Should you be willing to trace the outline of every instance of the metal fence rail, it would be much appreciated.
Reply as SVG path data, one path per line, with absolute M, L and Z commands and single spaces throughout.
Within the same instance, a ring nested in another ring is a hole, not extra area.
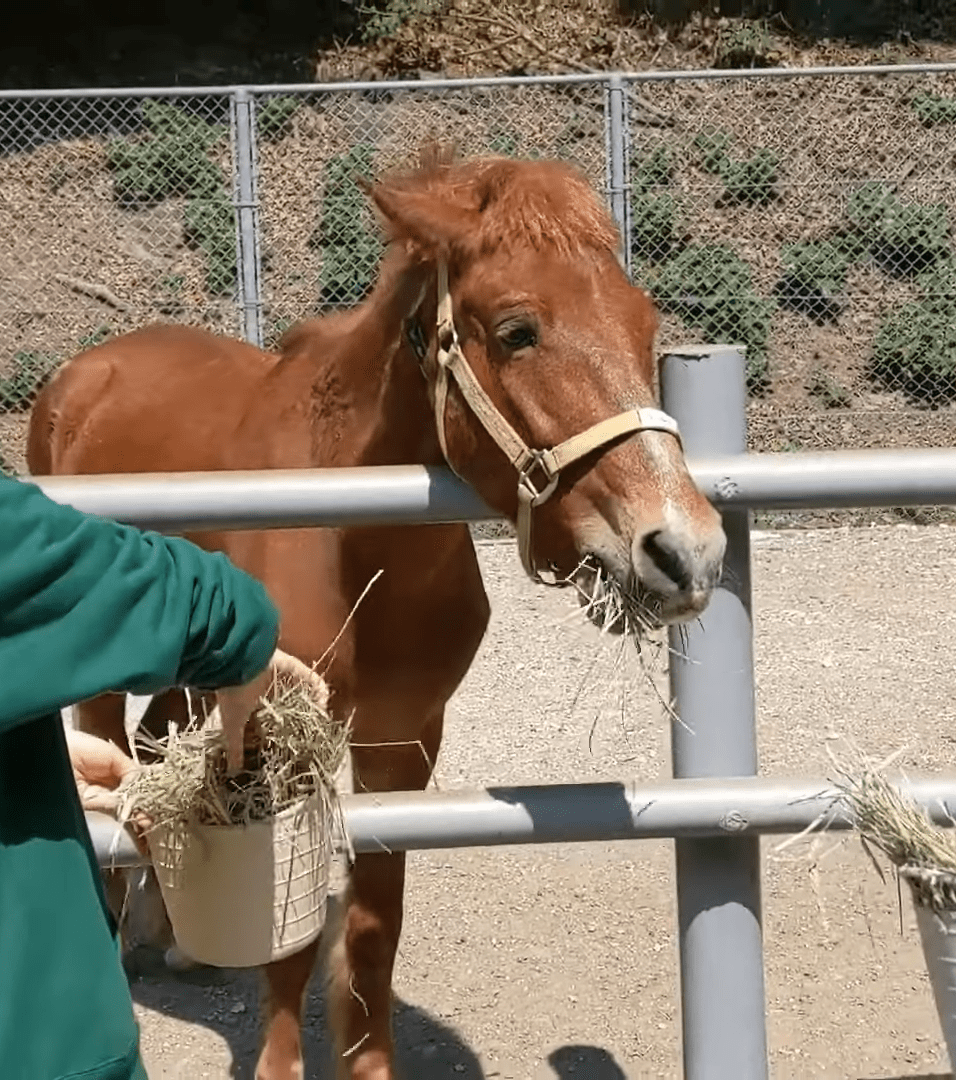
M 25 410 L 58 362 L 99 341 L 158 319 L 194 323 L 270 346 L 294 320 L 360 299 L 371 280 L 380 248 L 367 205 L 352 178 L 410 162 L 424 137 L 455 140 L 464 153 L 559 157 L 579 165 L 606 198 L 626 237 L 624 257 L 635 278 L 651 288 L 663 313 L 662 343 L 726 340 L 747 344 L 751 376 L 750 445 L 762 449 L 948 445 L 956 439 L 956 268 L 952 233 L 956 183 L 949 157 L 956 116 L 956 64 L 825 69 L 683 72 L 281 86 L 74 91 L 4 91 L 0 96 L 0 226 L 8 242 L 0 266 L 0 458 L 22 472 Z
M 398 524 L 493 520 L 498 517 L 473 490 L 444 467 L 414 466 L 219 473 L 135 474 L 123 476 L 39 477 L 32 480 L 52 498 L 88 512 L 159 531 L 201 531 L 205 529 L 286 528 L 348 524 Z M 689 459 L 690 470 L 698 487 L 716 506 L 727 509 L 797 509 L 845 507 L 956 505 L 956 449 L 827 452 L 812 454 L 737 454 Z
M 794 780 L 750 777 L 737 779 L 688 779 L 650 783 L 616 782 L 497 787 L 483 789 L 421 793 L 398 792 L 346 795 L 341 800 L 348 845 L 338 836 L 338 850 L 362 852 L 425 850 L 531 844 L 674 838 L 693 839 L 748 835 L 796 834 L 819 822 L 829 830 L 845 830 L 850 827 L 837 793 L 826 780 Z M 101 866 L 142 866 L 144 862 L 129 833 L 106 815 L 91 811 L 86 817 Z M 956 780 L 921 779 L 901 784 L 901 790 L 919 804 L 938 825 L 951 826 L 956 805 Z

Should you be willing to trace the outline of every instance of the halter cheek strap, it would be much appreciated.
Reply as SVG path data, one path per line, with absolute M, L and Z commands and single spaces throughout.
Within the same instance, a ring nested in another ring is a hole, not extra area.
M 525 571 L 536 582 L 547 583 L 539 574 L 532 551 L 532 510 L 549 499 L 554 492 L 564 469 L 604 446 L 639 431 L 661 431 L 672 435 L 681 443 L 677 422 L 663 411 L 652 408 L 634 408 L 602 421 L 550 449 L 530 449 L 482 388 L 463 354 L 454 324 L 447 263 L 438 263 L 437 366 L 434 390 L 434 406 L 437 432 L 443 456 L 454 471 L 447 449 L 445 422 L 449 377 L 453 377 L 458 388 L 471 410 L 517 471 L 517 496 L 518 508 L 516 526 L 520 558 Z

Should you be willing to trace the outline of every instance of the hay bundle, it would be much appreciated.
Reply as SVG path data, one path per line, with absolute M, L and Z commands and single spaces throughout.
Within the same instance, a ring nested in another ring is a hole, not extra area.
M 120 819 L 144 820 L 151 858 L 179 947 L 194 960 L 224 967 L 256 966 L 286 957 L 318 937 L 324 923 L 334 824 L 345 835 L 334 783 L 348 746 L 348 725 L 333 720 L 327 709 L 327 691 L 295 678 L 276 677 L 250 724 L 242 770 L 229 776 L 225 738 L 213 712 L 202 726 L 194 724 L 159 741 L 144 735 L 139 742 L 159 759 L 136 770 L 123 794 Z
M 909 883 L 916 905 L 935 911 L 956 911 L 956 847 L 951 834 L 933 823 L 924 810 L 887 780 L 881 769 L 868 764 L 855 776 L 846 775 L 837 783 L 853 824 L 872 859 L 868 844 L 881 851 Z
M 248 739 L 242 771 L 230 776 L 227 770 L 225 738 L 214 711 L 202 726 L 192 725 L 181 731 L 173 727 L 166 738 L 158 740 L 141 731 L 136 739 L 139 747 L 159 759 L 153 764 L 142 765 L 126 786 L 119 813 L 121 820 L 145 820 L 147 829 L 202 825 L 242 825 L 271 820 L 293 805 L 317 796 L 331 812 L 335 806 L 335 779 L 343 763 L 348 744 L 348 725 L 333 719 L 327 708 L 328 694 L 296 679 L 277 677 L 250 723 L 253 739 Z

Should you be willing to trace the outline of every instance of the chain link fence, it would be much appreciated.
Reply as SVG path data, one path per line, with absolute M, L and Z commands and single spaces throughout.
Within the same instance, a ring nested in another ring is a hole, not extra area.
M 599 192 L 606 187 L 605 90 L 601 83 L 578 85 L 495 85 L 447 87 L 437 91 L 422 85 L 380 90 L 318 92 L 279 96 L 256 95 L 258 188 L 262 272 L 262 340 L 270 347 L 291 323 L 305 315 L 358 303 L 373 280 L 381 248 L 368 200 L 355 182 L 355 175 L 370 177 L 413 161 L 421 143 L 430 138 L 455 143 L 463 156 L 497 154 L 568 159 L 583 169 Z M 262 118 L 270 109 L 282 122 L 264 133 Z
M 663 342 L 733 340 L 748 345 L 752 438 L 757 447 L 774 450 L 951 444 L 956 436 L 956 270 L 952 229 L 956 207 L 956 70 L 880 74 L 840 73 L 642 81 L 631 83 L 630 232 L 633 275 L 650 286 L 663 313 Z
M 454 140 L 462 153 L 557 157 L 579 164 L 625 226 L 628 264 L 634 279 L 652 290 L 662 314 L 661 345 L 722 340 L 747 344 L 751 387 L 751 445 L 759 449 L 948 445 L 956 439 L 956 273 L 952 229 L 956 189 L 956 65 L 919 70 L 649 74 L 641 76 L 239 89 L 0 94 L 0 465 L 23 471 L 23 438 L 30 404 L 58 363 L 97 342 L 157 320 L 186 322 L 272 346 L 293 321 L 358 302 L 369 287 L 381 249 L 369 207 L 354 178 L 411 162 L 424 139 Z
M 176 97 L 92 96 L 87 98 L 10 96 L 0 98 L 0 401 L 0 460 L 10 470 L 23 471 L 23 441 L 29 409 L 41 386 L 63 360 L 110 337 L 161 319 L 189 322 L 229 334 L 239 333 L 235 296 L 236 272 L 231 106 L 228 94 Z

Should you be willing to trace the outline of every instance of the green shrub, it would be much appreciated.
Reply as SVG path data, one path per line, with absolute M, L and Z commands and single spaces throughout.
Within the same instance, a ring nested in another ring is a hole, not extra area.
M 759 22 L 743 21 L 734 25 L 722 27 L 718 30 L 714 67 L 728 69 L 767 67 L 770 63 L 770 54 L 773 48 L 772 39 L 764 24 Z
M 844 245 L 833 240 L 785 246 L 782 251 L 784 274 L 774 290 L 781 305 L 802 312 L 819 322 L 835 318 L 844 306 L 844 291 L 851 258 Z
M 695 137 L 694 145 L 701 153 L 701 166 L 705 171 L 721 176 L 725 185 L 724 198 L 730 201 L 759 204 L 768 202 L 776 196 L 775 185 L 778 176 L 779 154 L 767 148 L 760 148 L 749 158 L 734 161 L 729 154 L 732 139 L 728 133 L 720 129 L 707 128 Z
M 358 4 L 356 10 L 362 20 L 361 37 L 364 42 L 370 42 L 383 38 L 392 37 L 404 24 L 415 16 L 433 14 L 441 9 L 443 0 L 384 0 L 380 5 Z
M 711 128 L 707 128 L 696 136 L 694 140 L 694 145 L 703 155 L 701 164 L 705 171 L 712 173 L 720 174 L 728 160 L 728 150 L 731 144 L 731 137 L 726 131 Z
M 945 312 L 956 312 L 956 263 L 948 259 L 940 261 L 931 268 L 918 276 L 916 280 L 922 304 L 929 310 Z
M 815 398 L 827 409 L 848 408 L 852 403 L 852 396 L 849 390 L 840 383 L 829 373 L 821 369 L 816 369 L 812 373 L 807 386 L 808 394 Z
M 676 204 L 673 196 L 667 193 L 656 196 L 637 193 L 631 199 L 631 249 L 633 256 L 640 260 L 659 261 L 670 254 L 676 238 Z
M 750 267 L 727 245 L 690 245 L 664 264 L 649 282 L 653 296 L 663 311 L 678 315 L 686 325 L 698 328 L 710 342 L 721 342 L 746 345 L 748 384 L 753 393 L 765 389 L 768 382 L 766 344 L 770 327 L 773 304 L 754 293 Z
M 0 379 L 0 413 L 12 413 L 28 411 L 39 393 L 59 365 L 59 360 L 45 353 L 33 351 L 20 351 L 14 355 L 10 375 Z
M 290 133 L 292 125 L 292 119 L 300 104 L 300 99 L 290 95 L 272 96 L 256 109 L 256 133 L 262 139 L 269 141 L 277 141 Z
M 84 351 L 95 347 L 104 342 L 112 333 L 112 329 L 107 324 L 103 324 L 95 330 L 91 331 L 80 338 L 78 342 L 79 348 Z
M 950 124 L 956 122 L 956 99 L 943 97 L 926 93 L 916 95 L 911 103 L 920 121 L 925 127 L 930 128 L 940 124 Z
M 775 185 L 778 174 L 779 156 L 776 152 L 766 148 L 760 148 L 750 158 L 739 161 L 726 161 L 720 173 L 725 183 L 725 197 L 731 201 L 761 204 L 769 202 L 776 196 Z
M 225 181 L 222 171 L 208 156 L 209 149 L 225 135 L 224 126 L 210 124 L 178 107 L 158 102 L 145 102 L 142 109 L 150 134 L 141 140 L 114 139 L 106 147 L 107 164 L 113 174 L 114 196 L 120 204 L 127 207 L 151 205 L 173 196 L 208 198 L 223 189 Z
M 878 181 L 867 181 L 851 194 L 847 204 L 846 216 L 852 226 L 866 238 L 877 232 L 886 213 L 897 205 L 896 197 L 887 185 Z
M 107 147 L 107 162 L 113 173 L 114 195 L 120 205 L 129 208 L 155 204 L 171 197 L 185 196 L 184 224 L 186 241 L 207 253 L 206 286 L 212 294 L 227 294 L 235 287 L 236 278 L 235 219 L 223 170 L 209 157 L 209 150 L 226 134 L 224 126 L 210 124 L 179 107 L 158 102 L 145 102 L 143 112 L 150 135 L 137 141 L 122 139 L 112 141 Z M 267 114 L 270 103 L 262 110 Z
M 295 324 L 297 320 L 291 317 L 284 316 L 276 319 L 266 330 L 265 337 L 265 346 L 268 350 L 277 348 L 279 343 L 288 330 Z
M 635 159 L 631 166 L 631 181 L 632 191 L 636 194 L 645 193 L 653 188 L 670 184 L 673 175 L 674 157 L 672 150 L 665 144 L 659 144 Z
M 873 344 L 869 370 L 874 380 L 891 390 L 901 390 L 914 401 L 936 403 L 956 397 L 956 306 L 948 311 L 933 308 L 919 302 L 906 305 L 887 316 L 879 330 Z
M 360 143 L 346 153 L 330 159 L 326 167 L 321 205 L 322 213 L 321 222 L 309 245 L 322 251 L 320 289 L 323 300 L 332 305 L 355 303 L 365 296 L 373 279 L 383 248 L 381 241 L 366 228 L 364 221 L 367 210 L 364 195 L 354 180 L 359 175 L 370 178 L 373 147 Z
M 204 251 L 206 255 L 206 283 L 208 291 L 215 295 L 229 294 L 236 285 L 237 258 L 234 208 L 224 194 L 213 198 L 191 200 L 186 206 L 184 214 L 184 237 L 187 243 Z
M 949 250 L 950 225 L 946 206 L 942 203 L 920 204 L 899 204 L 895 211 L 886 214 L 879 235 L 870 245 L 876 259 L 895 273 L 910 276 L 920 273 L 943 257 Z
M 513 158 L 518 155 L 519 143 L 519 138 L 513 131 L 498 131 L 490 134 L 487 144 L 488 153 Z
M 846 217 L 858 233 L 861 243 L 873 258 L 889 272 L 899 276 L 914 276 L 923 272 L 949 253 L 951 232 L 947 209 L 944 203 L 921 204 L 901 202 L 887 185 L 873 181 L 860 186 L 849 198 Z
M 890 312 L 883 320 L 873 344 L 868 372 L 876 383 L 890 390 L 902 390 L 913 402 L 934 404 L 956 397 L 956 264 L 947 259 L 917 277 L 919 292 L 917 301 Z

